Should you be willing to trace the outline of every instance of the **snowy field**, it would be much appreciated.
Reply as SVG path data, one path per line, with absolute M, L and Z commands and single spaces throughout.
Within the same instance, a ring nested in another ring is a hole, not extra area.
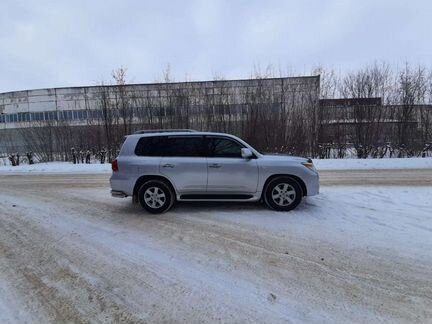
M 392 169 L 432 169 L 432 157 L 426 158 L 405 158 L 383 159 L 323 159 L 325 160 L 314 159 L 314 163 L 318 170 L 369 170 Z M 64 162 L 40 163 L 32 165 L 25 164 L 15 167 L 6 164 L 5 159 L 2 165 L 0 162 L 0 174 L 11 173 L 67 173 L 71 172 L 80 173 L 111 173 L 111 165 L 107 163 L 105 164 L 75 164 Z
M 397 168 L 373 164 L 369 170 L 355 160 L 350 160 L 338 171 L 332 166 L 316 163 L 321 170 L 322 185 L 320 195 L 306 198 L 296 211 L 280 213 L 269 210 L 258 204 L 190 203 L 177 204 L 170 212 L 162 215 L 149 215 L 128 200 L 109 197 L 109 165 L 75 165 L 57 163 L 31 166 L 22 174 L 12 173 L 10 167 L 1 167 L 0 184 L 0 323 L 83 323 L 90 322 L 125 323 L 432 323 L 432 170 L 427 166 L 431 159 L 405 159 Z

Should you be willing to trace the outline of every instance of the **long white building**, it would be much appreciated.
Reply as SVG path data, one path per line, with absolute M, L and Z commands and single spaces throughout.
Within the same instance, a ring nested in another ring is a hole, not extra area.
M 56 127 L 78 127 L 67 138 L 71 145 L 107 145 L 118 144 L 124 133 L 143 128 L 191 128 L 220 131 L 229 131 L 245 136 L 244 125 L 237 122 L 241 119 L 255 118 L 268 119 L 269 124 L 277 122 L 292 113 L 303 114 L 305 119 L 315 118 L 319 102 L 319 76 L 304 77 L 210 81 L 142 84 L 57 88 L 19 91 L 0 93 L 0 152 L 23 151 L 31 148 L 29 144 L 34 136 L 29 133 L 33 128 Z M 82 134 L 86 133 L 85 127 L 99 127 L 98 142 L 93 138 L 86 144 Z M 63 138 L 51 139 L 53 147 Z M 289 129 L 288 120 L 292 117 L 287 117 L 287 130 Z M 66 135 L 54 135 L 62 138 Z

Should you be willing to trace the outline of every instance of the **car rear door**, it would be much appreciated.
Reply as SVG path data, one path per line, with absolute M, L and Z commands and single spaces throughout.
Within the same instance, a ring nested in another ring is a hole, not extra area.
M 192 136 L 187 135 L 183 136 L 173 136 L 164 136 L 162 151 L 163 158 L 160 161 L 159 169 L 161 174 L 166 177 L 172 182 L 176 189 L 180 194 L 189 193 L 205 193 L 207 185 L 207 175 L 208 171 L 206 154 L 204 149 L 203 136 Z
M 257 191 L 258 177 L 258 165 L 256 159 L 245 159 L 241 157 L 241 149 L 245 146 L 229 137 L 217 136 L 206 136 L 206 146 L 208 150 L 208 157 L 207 161 L 208 169 L 208 178 L 207 193 L 217 194 L 230 193 L 254 193 Z

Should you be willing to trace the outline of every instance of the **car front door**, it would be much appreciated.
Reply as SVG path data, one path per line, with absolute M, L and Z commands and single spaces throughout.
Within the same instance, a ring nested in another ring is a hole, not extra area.
M 180 194 L 187 193 L 205 193 L 207 184 L 207 159 L 204 148 L 202 136 L 166 136 L 161 144 L 163 146 L 161 151 L 163 156 L 160 162 L 159 169 L 161 174 L 168 178 L 172 182 L 176 189 Z
M 207 136 L 205 142 L 208 149 L 208 157 L 207 161 L 208 169 L 208 176 L 207 193 L 217 194 L 218 193 L 254 193 L 257 191 L 258 177 L 258 167 L 256 159 L 245 159 L 241 157 L 241 150 L 244 146 L 240 143 L 229 137 L 215 136 Z

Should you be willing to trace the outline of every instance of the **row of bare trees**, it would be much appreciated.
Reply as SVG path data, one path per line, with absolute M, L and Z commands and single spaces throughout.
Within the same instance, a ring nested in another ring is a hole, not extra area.
M 162 83 L 144 85 L 129 85 L 127 78 L 127 71 L 124 67 L 114 71 L 109 86 L 102 84 L 86 89 L 85 102 L 86 120 L 76 124 L 61 120 L 32 122 L 31 127 L 22 128 L 19 133 L 20 140 L 27 150 L 33 150 L 38 160 L 48 161 L 57 159 L 70 160 L 71 148 L 96 151 L 105 150 L 118 151 L 124 136 L 140 129 L 189 128 L 198 130 L 228 132 L 240 136 L 262 151 L 285 153 L 314 156 L 322 156 L 323 146 L 327 152 L 329 147 L 336 152 L 336 157 L 343 157 L 349 146 L 360 153 L 360 157 L 366 157 L 382 148 L 391 146 L 419 152 L 432 140 L 432 101 L 432 71 L 422 66 L 413 67 L 407 64 L 403 68 L 395 70 L 385 63 L 377 63 L 358 70 L 341 75 L 332 70 L 320 67 L 313 70 L 312 74 L 321 76 L 306 78 L 271 78 L 277 76 L 271 68 L 261 72 L 257 69 L 250 81 L 223 81 L 174 83 L 168 68 L 164 73 Z M 342 98 L 351 100 L 326 106 L 320 99 Z M 366 98 L 381 98 L 378 104 L 373 99 L 369 104 Z
M 301 78 L 259 78 L 241 81 L 223 81 L 174 83 L 167 74 L 164 79 L 165 83 L 142 85 L 129 85 L 126 81 L 126 70 L 122 68 L 113 73 L 114 84 L 89 88 L 86 99 L 86 113 L 88 117 L 84 124 L 77 125 L 61 120 L 32 122 L 31 127 L 22 128 L 19 133 L 25 146 L 34 151 L 38 160 L 49 161 L 57 159 L 70 160 L 71 149 L 88 150 L 99 150 L 104 149 L 116 152 L 122 143 L 125 135 L 141 129 L 189 128 L 199 130 L 231 133 L 242 137 L 262 151 L 293 153 L 307 155 L 316 155 L 318 125 L 317 118 L 319 99 L 319 77 Z
M 419 65 L 413 66 L 407 63 L 401 68 L 394 69 L 386 62 L 376 63 L 363 68 L 349 72 L 341 74 L 332 69 L 326 69 L 322 67 L 313 68 L 312 74 L 321 74 L 320 94 L 322 98 L 365 98 L 378 97 L 382 98 L 383 104 L 417 104 L 432 103 L 432 70 L 423 65 Z
M 103 127 L 105 145 L 110 148 L 118 148 L 124 136 L 138 129 L 179 128 L 225 132 L 236 134 L 249 141 L 260 149 L 268 151 L 289 151 L 294 153 L 309 154 L 315 150 L 318 126 L 317 117 L 319 98 L 319 78 L 267 79 L 258 78 L 245 81 L 227 81 L 172 83 L 167 75 L 164 79 L 165 83 L 144 86 L 126 86 L 124 70 L 119 70 L 114 74 L 116 82 L 115 86 L 99 88 L 96 95 L 96 104 L 99 111 L 98 120 L 93 122 Z
M 396 150 L 406 150 L 412 152 L 412 155 L 419 155 L 429 146 L 432 141 L 432 70 L 420 65 L 413 67 L 407 63 L 401 69 L 393 70 L 387 63 L 376 63 L 362 69 L 339 76 L 334 70 L 317 69 L 321 74 L 321 98 L 325 99 L 342 98 L 353 98 L 361 100 L 350 100 L 348 103 L 329 107 L 322 103 L 320 111 L 320 136 L 319 141 L 325 145 L 331 144 L 335 148 L 346 147 L 348 142 L 358 151 L 362 153 L 357 156 L 368 157 L 372 153 L 387 147 L 392 147 Z M 380 98 L 379 105 L 371 99 L 369 103 L 367 98 Z M 329 103 L 324 99 L 322 102 Z

